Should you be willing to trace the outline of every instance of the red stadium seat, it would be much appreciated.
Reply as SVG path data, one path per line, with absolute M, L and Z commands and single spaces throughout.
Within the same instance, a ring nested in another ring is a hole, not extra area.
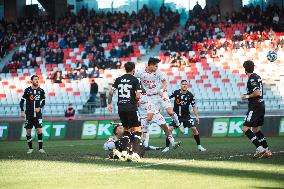
M 235 74 L 239 74 L 239 70 L 233 70 L 233 72 L 231 73 Z
M 2 83 L 3 87 L 4 85 L 8 85 L 8 81 L 3 81 Z
M 51 92 L 47 95 L 51 96 L 55 96 L 55 93 L 53 92 Z
M 178 82 L 176 80 L 172 80 L 171 79 L 170 84 L 176 84 Z
M 6 98 L 6 94 L 0 94 L 0 98 Z
M 177 80 L 181 80 L 183 78 L 180 76 L 175 76 L 176 81 Z
M 73 88 L 66 88 L 67 93 L 68 92 L 72 92 L 73 90 Z
M 216 88 L 212 88 L 212 90 L 215 94 L 215 92 L 219 92 L 221 90 L 219 88 L 215 87 Z
M 64 83 L 60 83 L 59 85 L 61 88 L 65 87 L 65 84 Z
M 228 79 L 222 79 L 222 82 L 225 83 L 229 83 L 231 81 Z
M 205 88 L 210 88 L 211 86 L 211 84 L 209 83 L 205 84 L 204 85 Z
M 80 96 L 80 92 L 74 92 L 74 94 L 73 92 L 74 96 Z
M 10 85 L 9 89 L 10 88 L 11 89 L 15 89 L 17 87 L 14 85 Z
M 198 79 L 200 80 L 196 80 L 196 83 L 200 84 L 204 82 L 203 81 L 202 79 Z
M 23 90 L 21 89 L 17 89 L 17 91 L 16 92 L 21 94 L 22 92 L 23 94 Z
M 241 87 L 246 85 L 242 82 L 240 82 L 236 84 L 238 85 L 236 86 Z

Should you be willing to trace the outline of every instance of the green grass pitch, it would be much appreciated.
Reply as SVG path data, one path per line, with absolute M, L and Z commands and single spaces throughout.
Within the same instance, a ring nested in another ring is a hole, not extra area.
M 162 189 L 166 188 L 175 189 L 189 188 L 198 189 L 216 188 L 220 189 L 225 188 L 230 188 L 234 189 L 245 188 L 265 189 L 272 188 L 284 188 L 284 138 L 280 137 L 268 138 L 269 145 L 274 153 L 273 159 L 259 159 L 253 160 L 249 154 L 252 154 L 255 150 L 252 144 L 244 137 L 238 138 L 208 138 L 202 139 L 202 144 L 209 150 L 204 153 L 197 152 L 195 143 L 192 138 L 180 139 L 183 142 L 181 147 L 163 155 L 160 151 L 155 151 L 147 152 L 146 156 L 141 163 L 111 161 L 104 158 L 106 155 L 102 147 L 104 140 L 56 141 L 45 141 L 44 145 L 47 155 L 39 154 L 36 149 L 32 155 L 26 155 L 26 144 L 24 141 L 10 142 L 0 142 L 0 189 L 94 189 L 99 189 L 103 188 L 112 189 L 128 188 L 133 189 L 140 189 L 153 188 Z M 150 141 L 152 145 L 162 146 L 164 143 L 164 139 L 154 139 Z M 33 143 L 35 150 L 37 147 L 37 142 Z

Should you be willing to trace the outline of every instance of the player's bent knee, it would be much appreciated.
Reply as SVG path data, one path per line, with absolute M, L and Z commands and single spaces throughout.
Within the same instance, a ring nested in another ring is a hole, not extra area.
M 41 128 L 37 128 L 37 130 L 36 128 L 37 134 L 42 134 L 42 129 Z
M 199 135 L 199 133 L 196 127 L 192 127 L 192 131 L 193 135 Z
M 253 127 L 253 133 L 257 133 L 260 129 L 259 127 Z
M 26 129 L 26 135 L 30 136 L 31 134 L 31 129 Z
M 244 133 L 247 132 L 248 129 L 250 129 L 250 127 L 244 126 L 242 129 Z
M 174 113 L 172 109 L 173 108 L 167 108 L 166 111 L 171 117 Z

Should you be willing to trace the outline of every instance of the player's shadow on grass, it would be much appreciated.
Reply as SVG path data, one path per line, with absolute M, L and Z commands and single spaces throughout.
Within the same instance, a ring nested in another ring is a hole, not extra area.
M 150 163 L 144 162 L 139 163 L 125 162 L 116 162 L 108 160 L 104 160 L 97 156 L 94 157 L 93 154 L 88 154 L 80 157 L 75 155 L 70 154 L 68 158 L 64 155 L 57 154 L 57 156 L 39 156 L 38 154 L 33 156 L 21 156 L 18 158 L 14 158 L 17 160 L 29 160 L 33 161 L 37 160 L 44 161 L 57 162 L 80 163 L 85 164 L 103 166 L 100 168 L 107 169 L 111 169 L 108 171 L 117 171 L 116 168 L 119 168 L 119 171 L 123 171 L 123 167 L 127 169 L 130 167 L 134 167 L 131 169 L 142 170 L 157 170 L 186 173 L 202 175 L 206 176 L 215 176 L 237 178 L 243 178 L 258 179 L 270 181 L 283 182 L 284 173 L 265 172 L 265 170 L 242 170 L 231 168 L 222 168 L 197 166 L 196 164 L 189 162 L 188 161 L 186 165 L 178 164 L 179 162 L 177 159 L 177 164 L 171 163 L 159 164 L 155 164 L 155 161 Z M 0 160 L 12 160 L 7 158 L 6 158 Z M 210 162 L 213 164 L 215 162 Z M 161 160 L 157 160 L 157 162 Z M 248 167 L 249 169 L 249 162 Z

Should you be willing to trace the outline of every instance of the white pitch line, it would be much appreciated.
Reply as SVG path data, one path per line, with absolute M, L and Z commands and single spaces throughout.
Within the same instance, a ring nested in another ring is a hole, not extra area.
M 97 170 L 96 172 L 108 172 L 113 171 L 126 170 L 139 168 L 148 167 L 156 166 L 160 165 L 169 164 L 176 164 L 186 162 L 186 160 L 175 160 L 177 161 L 173 161 L 165 162 L 155 163 L 143 165 L 132 166 L 115 168 L 102 168 Z

